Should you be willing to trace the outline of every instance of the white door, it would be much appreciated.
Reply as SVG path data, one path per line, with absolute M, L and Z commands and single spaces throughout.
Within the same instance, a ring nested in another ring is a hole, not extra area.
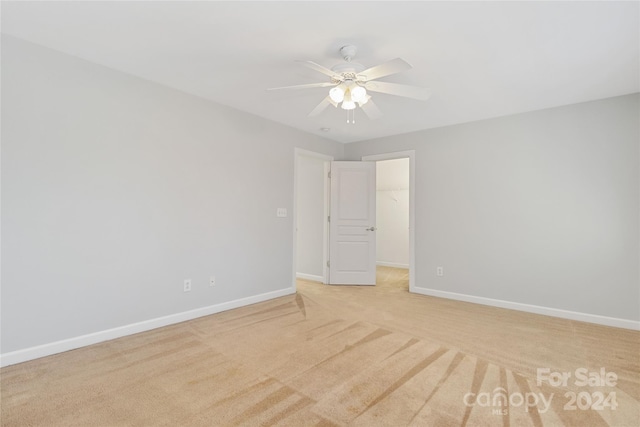
M 329 284 L 358 285 L 375 285 L 376 277 L 376 166 L 375 162 L 339 161 L 333 161 L 331 166 L 330 241 L 329 268 Z

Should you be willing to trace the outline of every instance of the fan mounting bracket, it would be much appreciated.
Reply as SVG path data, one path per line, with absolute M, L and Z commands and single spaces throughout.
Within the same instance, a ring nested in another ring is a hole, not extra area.
M 355 56 L 357 52 L 357 47 L 353 45 L 346 45 L 340 48 L 340 52 L 342 56 L 345 61 L 350 62 Z

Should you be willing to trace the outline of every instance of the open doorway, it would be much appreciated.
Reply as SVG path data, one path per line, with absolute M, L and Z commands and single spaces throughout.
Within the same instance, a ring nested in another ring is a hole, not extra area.
M 296 280 L 298 279 L 329 284 L 329 229 L 327 219 L 329 212 L 330 181 L 328 175 L 331 165 L 332 157 L 296 148 L 295 152 L 294 181 L 294 214 L 293 289 L 296 289 Z M 380 192 L 386 191 L 391 194 L 381 195 L 381 217 L 392 215 L 394 211 L 401 210 L 405 212 L 405 217 L 384 220 L 392 225 L 379 224 L 383 227 L 381 234 L 396 234 L 396 239 L 387 245 L 392 248 L 403 247 L 395 256 L 390 256 L 386 246 L 380 249 L 380 256 L 375 260 L 382 272 L 395 273 L 396 278 L 391 280 L 404 280 L 406 290 L 406 278 L 408 274 L 408 290 L 414 293 L 415 281 L 415 204 L 415 151 L 407 151 L 366 156 L 361 161 L 381 163 L 381 169 L 387 166 L 384 162 L 389 160 L 404 159 L 402 175 L 402 183 L 393 184 L 381 182 Z M 389 205 L 390 201 L 402 203 L 404 207 Z M 406 202 L 408 198 L 408 227 L 406 215 Z M 382 245 L 387 246 L 384 236 Z M 408 174 L 408 189 L 406 183 Z M 398 275 L 405 277 L 398 279 Z M 393 230 L 402 230 L 397 233 Z
M 323 283 L 327 283 L 328 230 L 327 226 L 328 192 L 328 174 L 333 157 L 300 149 L 295 149 L 294 176 L 294 289 L 297 279 Z
M 376 252 L 376 283 L 382 286 L 409 290 L 409 205 L 410 175 L 409 158 L 398 158 L 400 159 L 381 160 L 376 162 L 376 225 L 377 229 Z
M 377 240 L 376 244 L 377 284 L 413 291 L 415 286 L 415 212 L 414 208 L 415 190 L 415 151 L 407 151 L 366 156 L 361 160 L 376 162 L 376 214 Z

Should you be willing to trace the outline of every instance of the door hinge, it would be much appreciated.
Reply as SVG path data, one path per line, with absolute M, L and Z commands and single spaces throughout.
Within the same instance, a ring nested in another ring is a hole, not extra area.
M 328 222 L 330 222 L 330 216 L 328 216 L 327 219 Z
M 328 173 L 328 177 L 330 180 L 331 176 L 331 171 L 329 171 Z
M 327 261 L 327 267 L 330 267 L 330 261 Z

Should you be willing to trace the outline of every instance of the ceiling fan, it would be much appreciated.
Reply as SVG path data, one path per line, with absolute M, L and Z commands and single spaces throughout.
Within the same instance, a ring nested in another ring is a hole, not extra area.
M 413 67 L 402 59 L 397 58 L 367 69 L 362 65 L 351 61 L 357 52 L 357 46 L 347 45 L 340 48 L 340 52 L 345 62 L 334 66 L 330 69 L 311 61 L 300 61 L 304 65 L 329 77 L 329 81 L 309 84 L 271 88 L 267 90 L 300 89 L 323 87 L 331 87 L 327 96 L 309 113 L 309 117 L 319 116 L 329 105 L 347 110 L 347 123 L 356 123 L 353 119 L 353 112 L 358 106 L 362 109 L 369 119 L 375 119 L 381 116 L 381 112 L 373 101 L 371 95 L 367 92 L 377 92 L 426 101 L 431 95 L 431 89 L 394 83 L 378 81 L 377 79 L 411 69 Z

